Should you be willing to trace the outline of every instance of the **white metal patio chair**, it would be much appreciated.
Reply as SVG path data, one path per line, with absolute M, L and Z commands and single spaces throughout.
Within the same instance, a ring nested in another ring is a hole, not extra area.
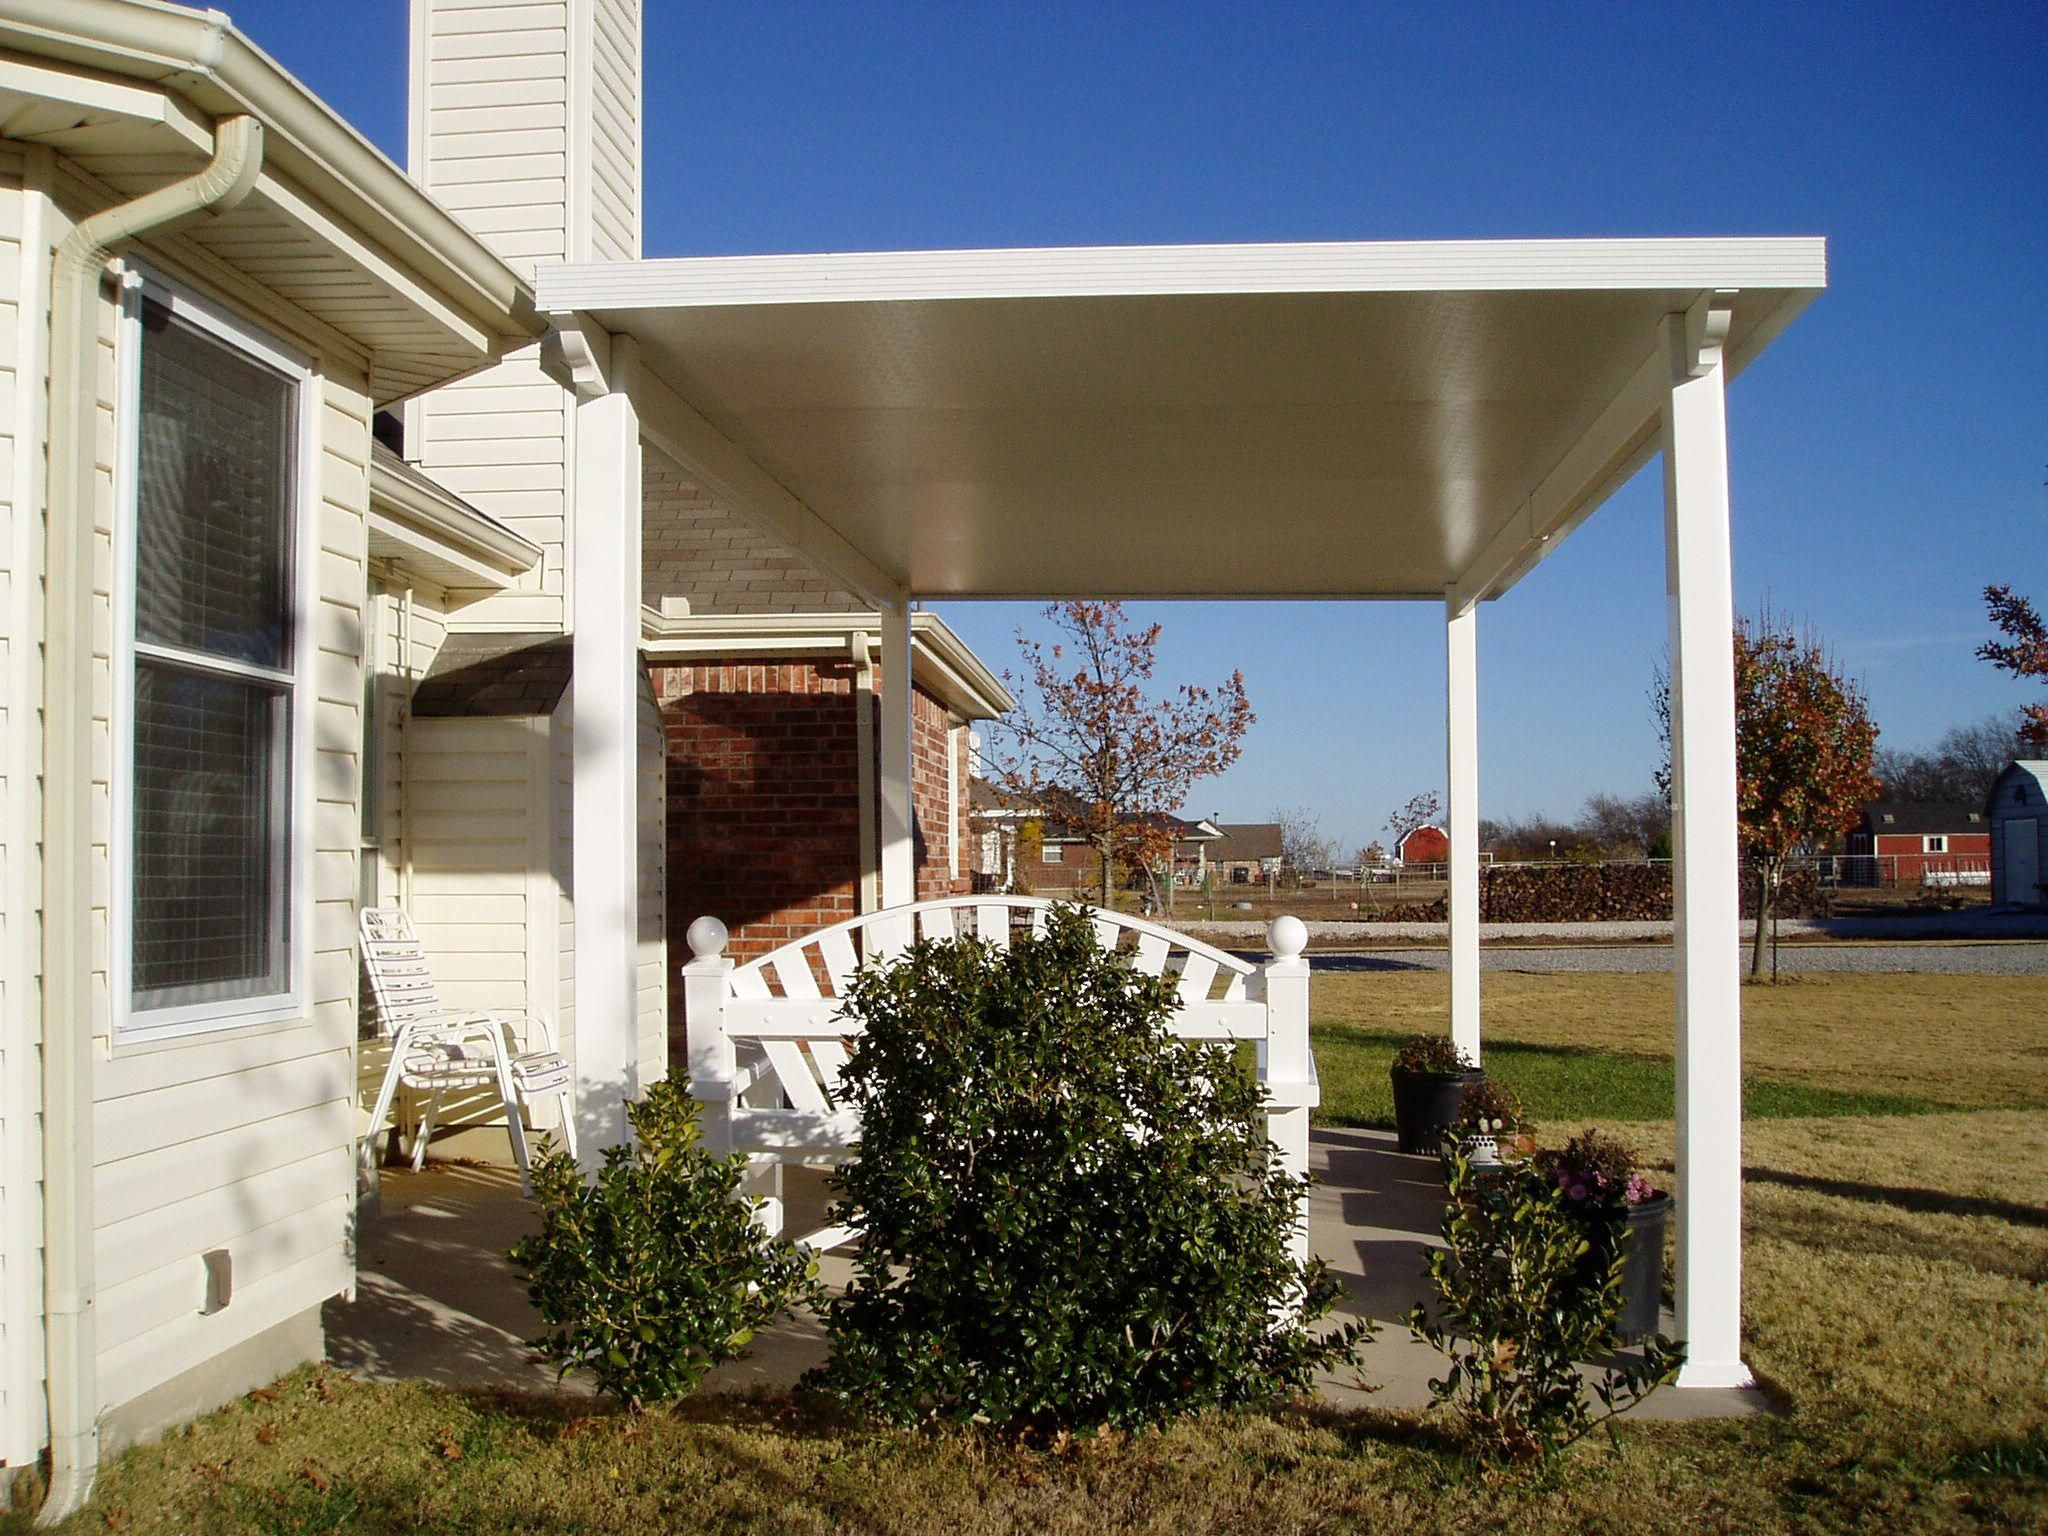
M 427 957 L 409 915 L 402 908 L 364 908 L 358 917 L 361 949 L 380 1031 L 391 1039 L 391 1054 L 365 1137 L 365 1156 L 370 1158 L 401 1086 L 428 1092 L 428 1104 L 413 1136 L 413 1171 L 421 1170 L 434 1122 L 448 1091 L 489 1090 L 498 1097 L 523 1185 L 530 1190 L 530 1155 L 524 1123 L 524 1107 L 535 1100 L 556 1098 L 564 1147 L 573 1158 L 577 1151 L 570 1068 L 545 1017 L 532 1013 L 448 1008 L 441 1002 Z

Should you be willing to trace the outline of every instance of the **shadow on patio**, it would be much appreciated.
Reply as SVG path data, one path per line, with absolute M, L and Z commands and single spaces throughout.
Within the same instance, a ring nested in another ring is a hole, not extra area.
M 554 1374 L 522 1342 L 541 1331 L 517 1271 L 503 1255 L 530 1224 L 530 1209 L 510 1169 L 432 1162 L 423 1175 L 388 1169 L 382 1177 L 382 1213 L 365 1221 L 360 1238 L 358 1299 L 330 1302 L 325 1315 L 330 1360 L 370 1380 L 422 1379 L 446 1386 L 555 1390 Z M 1347 1287 L 1346 1311 L 1388 1320 L 1366 1356 L 1370 1392 L 1348 1374 L 1322 1380 L 1321 1393 L 1336 1407 L 1411 1408 L 1427 1404 L 1427 1379 L 1441 1368 L 1441 1358 L 1411 1339 L 1400 1320 L 1425 1293 L 1423 1254 L 1436 1241 L 1444 1194 L 1435 1159 L 1399 1155 L 1389 1132 L 1327 1128 L 1311 1134 L 1311 1166 L 1318 1178 L 1310 1206 L 1313 1251 L 1327 1259 Z M 817 1319 L 804 1313 L 762 1333 L 748 1357 L 723 1367 L 706 1381 L 709 1389 L 785 1389 L 827 1354 Z M 1646 1418 L 1726 1417 L 1767 1410 L 1758 1391 L 1659 1392 L 1639 1413 Z M 822 1173 L 792 1169 L 786 1180 L 793 1231 L 820 1225 L 827 1195 Z M 846 1257 L 833 1253 L 820 1262 L 827 1285 L 843 1284 L 851 1272 Z M 589 1390 L 572 1376 L 559 1389 L 581 1395 Z

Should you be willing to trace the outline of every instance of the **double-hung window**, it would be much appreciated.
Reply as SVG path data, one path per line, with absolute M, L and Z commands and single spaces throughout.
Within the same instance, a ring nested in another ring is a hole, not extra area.
M 117 675 L 121 689 L 116 805 L 117 1001 L 121 1033 L 142 1039 L 293 1017 L 301 1011 L 306 846 L 300 835 L 310 668 L 304 610 L 308 370 L 273 343 L 210 311 L 171 286 L 148 282 L 129 289 L 125 308 L 121 523 L 117 539 Z

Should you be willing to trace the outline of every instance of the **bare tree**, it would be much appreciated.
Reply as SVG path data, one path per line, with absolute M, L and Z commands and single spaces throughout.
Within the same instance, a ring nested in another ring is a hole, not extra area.
M 1596 794 L 1587 799 L 1575 830 L 1577 837 L 1604 855 L 1647 858 L 1668 856 L 1671 833 L 1671 813 L 1668 799 L 1660 792 L 1650 791 L 1631 797 Z
M 1120 865 L 1154 878 L 1160 861 L 1170 859 L 1177 813 L 1197 780 L 1220 773 L 1238 758 L 1242 736 L 1254 720 L 1239 672 L 1213 689 L 1184 684 L 1155 699 L 1149 692 L 1161 627 L 1126 628 L 1121 602 L 1066 602 L 1049 605 L 1043 612 L 1061 638 L 1049 644 L 1018 635 L 1025 676 L 1004 675 L 1019 690 L 1019 707 L 996 723 L 995 778 L 1002 788 L 1058 818 L 1090 843 L 1098 856 L 1101 905 L 1112 906 L 1116 870 Z
M 1270 817 L 1281 828 L 1282 866 L 1287 872 L 1297 877 L 1316 869 L 1326 867 L 1335 861 L 1335 843 L 1322 833 L 1318 817 L 1307 807 L 1275 808 Z
M 1903 802 L 1980 805 L 1989 794 L 1992 783 L 2007 764 L 2025 748 L 2012 715 L 2000 713 L 1971 724 L 1952 727 L 1941 736 L 1934 747 L 1922 750 L 1879 749 L 1872 764 L 1887 799 Z

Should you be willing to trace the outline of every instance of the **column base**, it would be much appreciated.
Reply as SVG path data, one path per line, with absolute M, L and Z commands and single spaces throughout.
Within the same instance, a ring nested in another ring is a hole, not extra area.
M 1682 1368 L 1675 1384 L 1679 1389 L 1715 1389 L 1748 1388 L 1758 1385 L 1748 1366 L 1738 1358 L 1730 1361 L 1688 1360 Z

